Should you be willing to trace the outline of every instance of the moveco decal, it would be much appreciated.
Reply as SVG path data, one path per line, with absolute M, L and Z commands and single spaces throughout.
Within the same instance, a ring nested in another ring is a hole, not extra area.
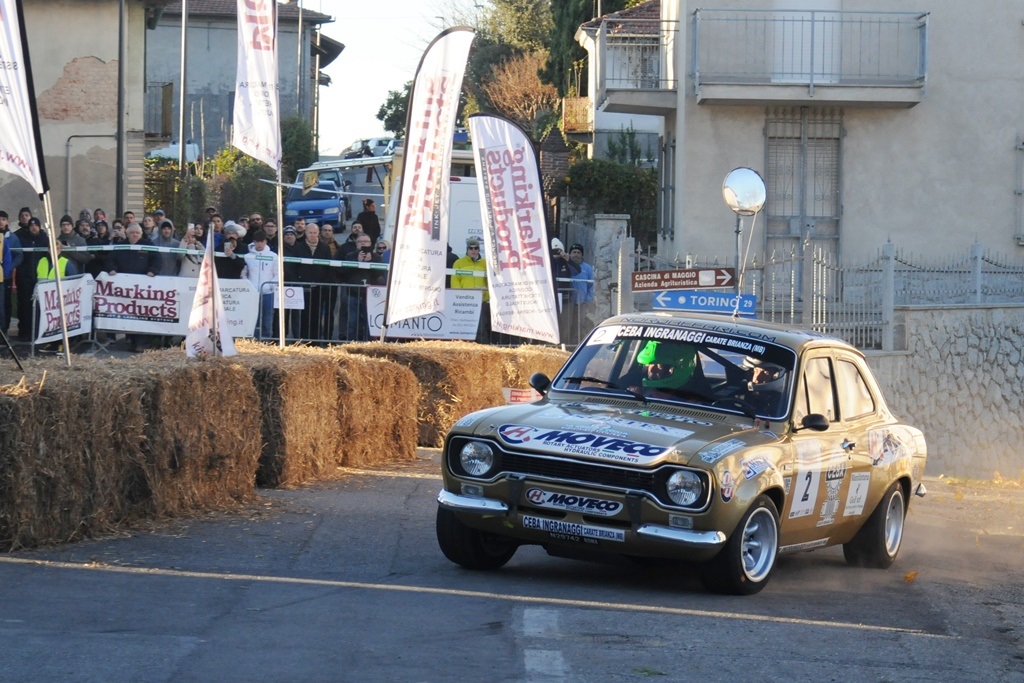
M 540 447 L 545 445 L 554 446 L 565 453 L 604 457 L 627 462 L 638 462 L 641 458 L 657 456 L 665 452 L 668 448 L 631 441 L 622 438 L 601 436 L 590 433 L 557 429 L 543 429 L 525 425 L 506 424 L 499 427 L 498 432 L 500 438 L 508 444 L 520 446 L 525 445 Z
M 585 513 L 600 516 L 611 516 L 616 514 L 623 508 L 620 502 L 548 491 L 536 487 L 526 492 L 526 498 L 533 504 L 539 507 L 558 509 Z

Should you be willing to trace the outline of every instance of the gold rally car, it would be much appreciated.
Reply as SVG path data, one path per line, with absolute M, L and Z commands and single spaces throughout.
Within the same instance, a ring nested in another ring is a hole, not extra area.
M 545 396 L 535 403 L 497 407 L 473 413 L 457 421 L 446 438 L 436 528 L 440 548 L 451 561 L 471 569 L 497 569 L 509 561 L 520 544 L 539 544 L 555 555 L 594 550 L 634 557 L 672 558 L 700 563 L 701 579 L 712 592 L 755 594 L 768 583 L 778 555 L 841 544 L 849 564 L 889 568 L 899 551 L 911 492 L 922 496 L 926 449 L 923 433 L 892 416 L 862 353 L 841 340 L 777 325 L 695 314 L 643 313 L 610 318 L 591 332 L 552 381 L 538 372 L 530 384 Z

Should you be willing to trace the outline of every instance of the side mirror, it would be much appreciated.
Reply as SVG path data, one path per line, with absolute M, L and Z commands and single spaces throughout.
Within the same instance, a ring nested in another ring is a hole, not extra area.
M 531 375 L 529 379 L 529 385 L 539 393 L 545 395 L 551 383 L 550 379 L 543 373 L 538 372 Z
M 809 429 L 813 431 L 827 431 L 830 425 L 828 418 L 821 414 L 813 413 L 805 416 L 801 422 L 803 429 Z

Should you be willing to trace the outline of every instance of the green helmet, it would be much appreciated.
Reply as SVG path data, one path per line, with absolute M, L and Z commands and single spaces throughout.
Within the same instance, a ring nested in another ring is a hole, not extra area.
M 661 364 L 672 366 L 672 371 L 669 376 L 659 379 L 642 379 L 642 386 L 654 388 L 668 388 L 673 389 L 682 387 L 692 376 L 695 370 L 697 362 L 697 351 L 695 347 L 689 344 L 667 344 L 663 342 L 651 340 L 647 343 L 637 356 L 637 362 L 642 365 Z

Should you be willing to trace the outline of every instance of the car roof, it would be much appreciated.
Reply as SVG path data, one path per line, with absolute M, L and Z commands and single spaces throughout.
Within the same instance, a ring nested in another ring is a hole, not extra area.
M 863 355 L 860 351 L 842 339 L 792 325 L 786 325 L 745 318 L 734 318 L 721 315 L 662 311 L 650 312 L 627 313 L 607 319 L 601 324 L 640 325 L 655 325 L 673 327 L 702 329 L 712 332 L 735 334 L 778 344 L 798 350 L 806 346 L 820 345 L 841 347 L 858 355 Z

